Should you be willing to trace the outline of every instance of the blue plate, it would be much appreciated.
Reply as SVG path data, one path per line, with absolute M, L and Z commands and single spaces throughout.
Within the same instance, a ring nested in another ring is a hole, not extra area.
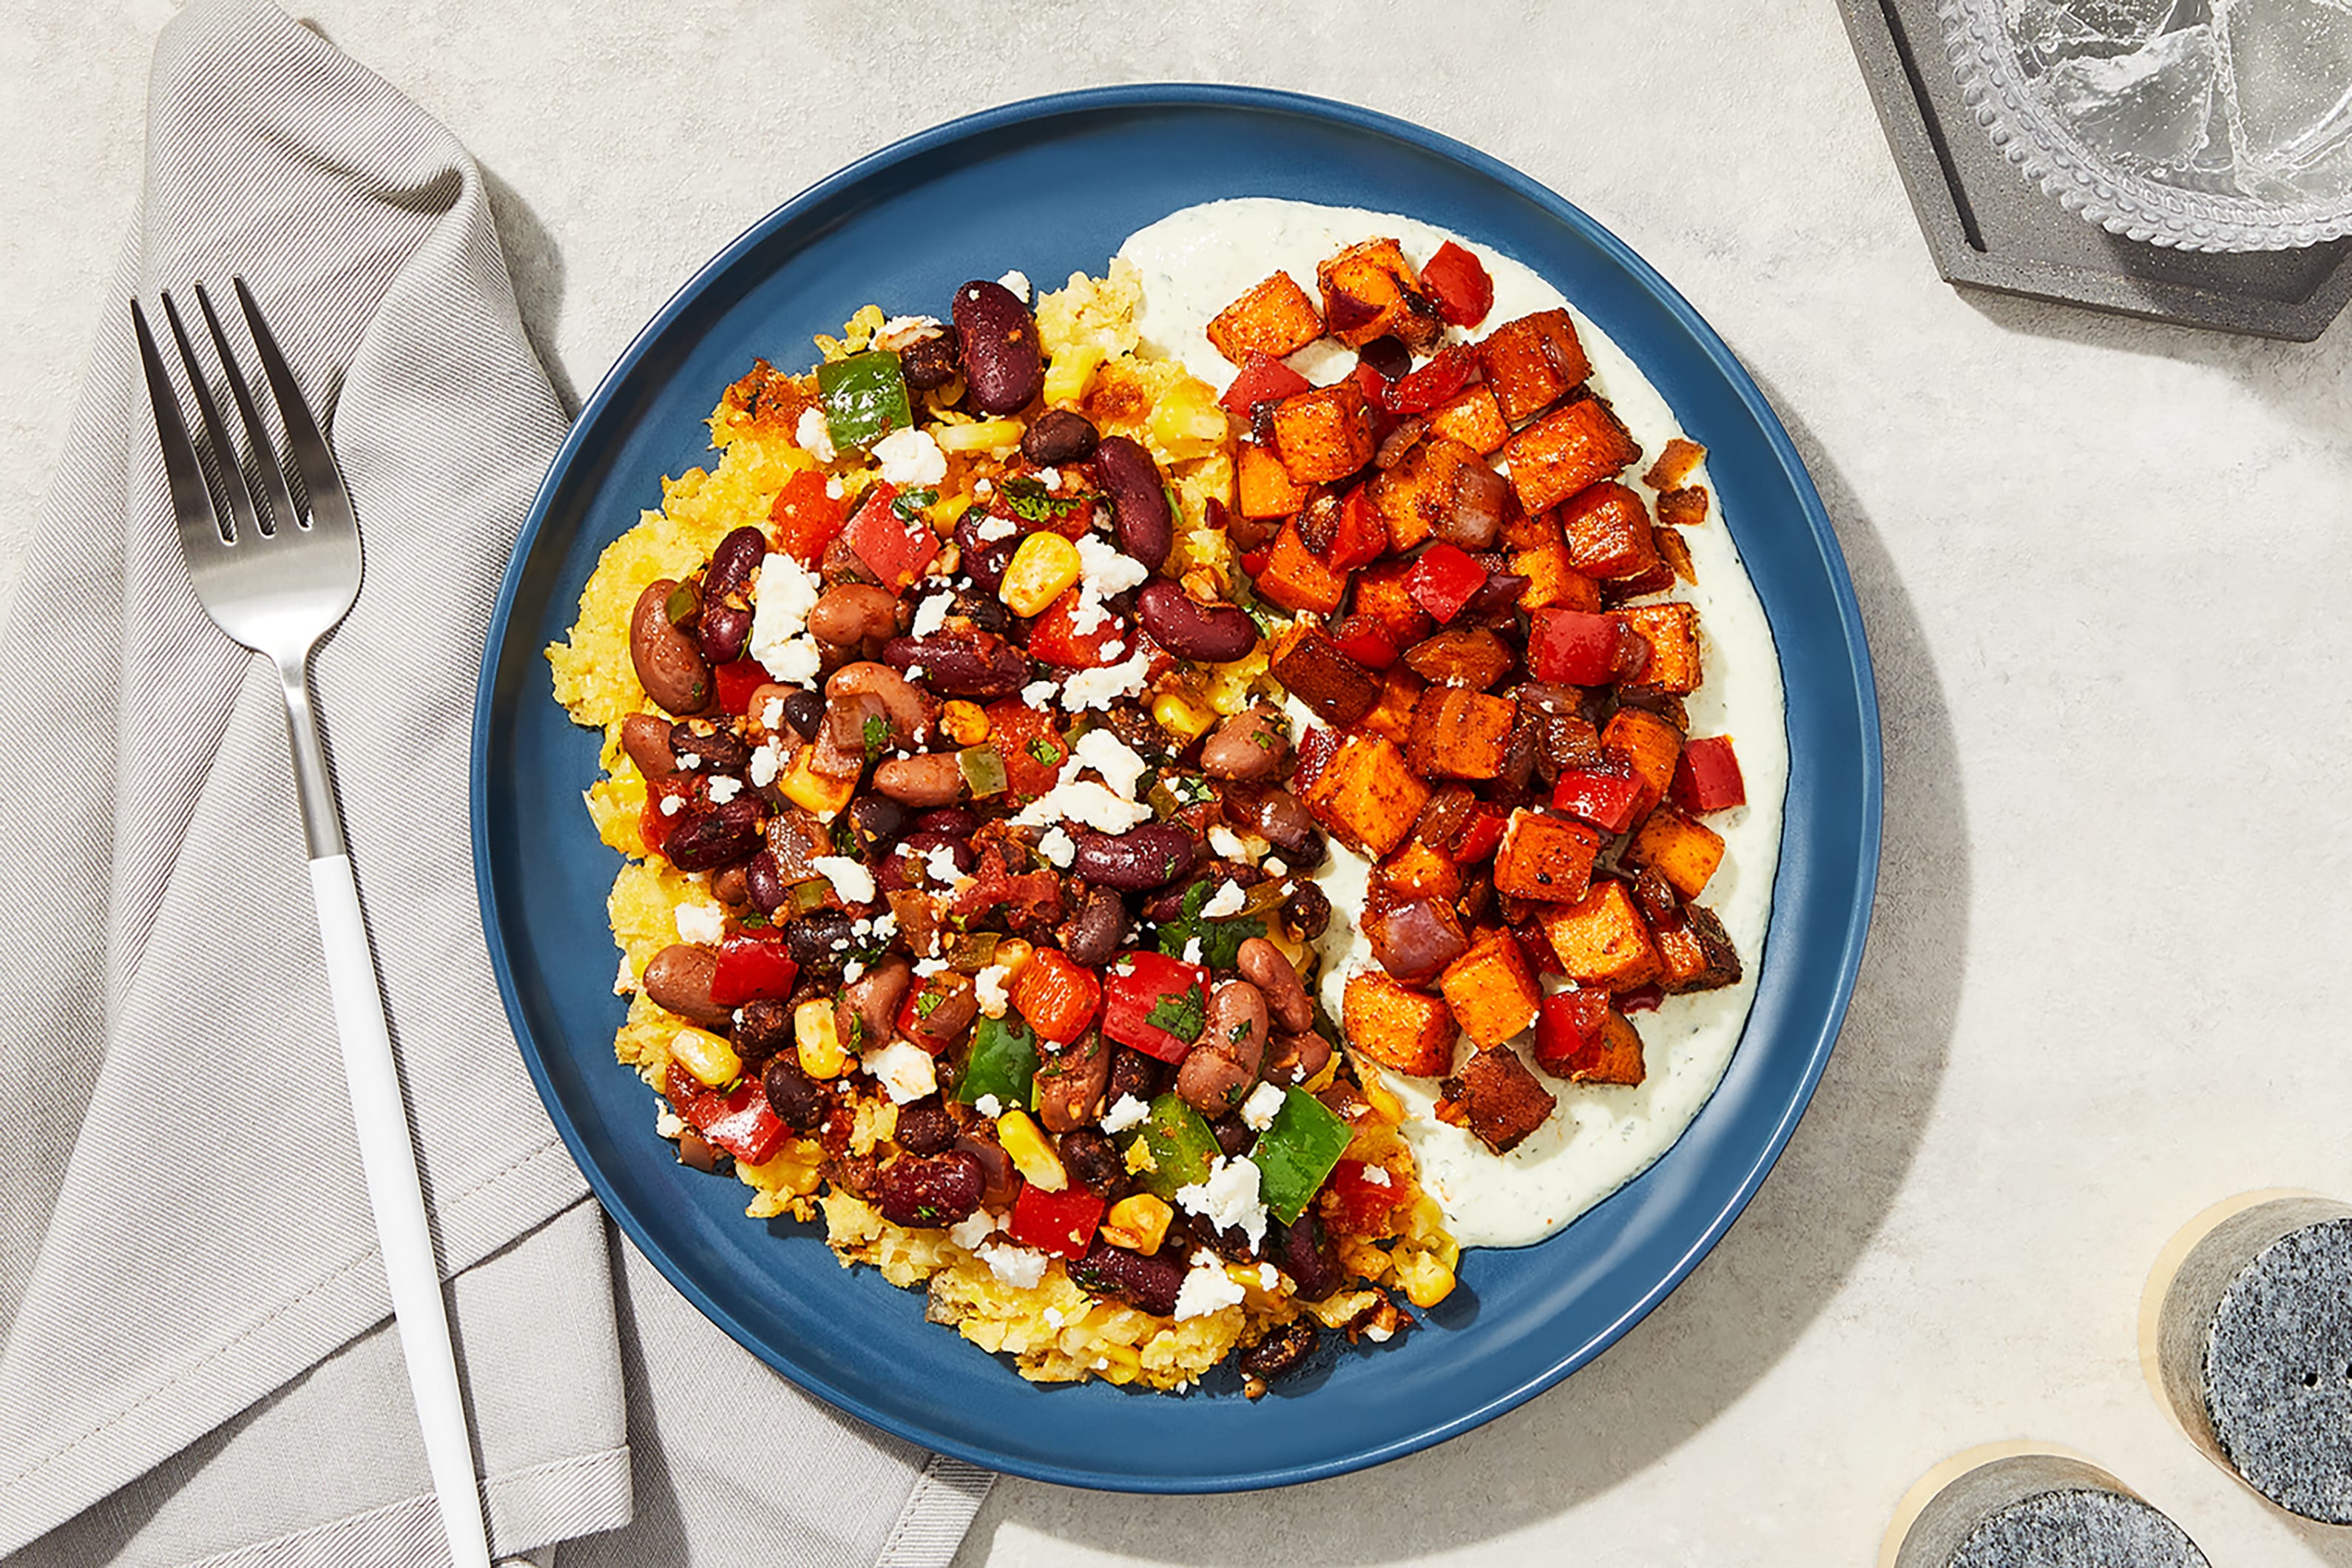
M 1443 1440 L 1507 1411 L 1592 1359 L 1664 1296 L 1740 1212 L 1791 1132 L 1833 1043 L 1862 951 L 1878 858 L 1881 777 L 1875 702 L 1859 613 L 1826 515 L 1788 437 L 1731 352 L 1678 295 L 1627 247 L 1565 200 L 1491 158 L 1408 123 L 1322 100 L 1224 87 L 1147 85 L 1045 98 L 963 119 L 880 151 L 791 200 L 711 261 L 645 329 L 588 402 L 539 495 L 505 580 L 489 635 L 477 710 L 472 815 L 482 912 L 506 1007 L 549 1112 L 602 1201 L 635 1245 L 716 1324 L 802 1387 L 903 1437 L 978 1463 L 1057 1483 L 1146 1491 L 1211 1491 L 1296 1483 L 1381 1462 Z M 565 636 L 598 552 L 658 500 L 658 479 L 704 460 L 708 410 L 757 354 L 791 367 L 861 303 L 940 313 L 956 284 L 1016 267 L 1043 280 L 1100 268 L 1127 235 L 1177 208 L 1249 194 L 1408 213 L 1484 241 L 1537 268 L 1633 355 L 1709 453 L 1710 470 L 1782 650 L 1793 768 L 1772 923 L 1751 1024 L 1722 1086 L 1679 1142 L 1645 1174 L 1542 1246 L 1466 1255 L 1459 1289 L 1425 1329 L 1378 1352 L 1325 1353 L 1314 1373 L 1253 1405 L 1229 1385 L 1172 1399 L 1103 1386 L 1038 1387 L 922 1315 L 923 1297 L 836 1265 L 813 1227 L 745 1220 L 746 1188 L 682 1168 L 653 1133 L 654 1099 L 610 1054 L 620 1016 L 603 903 L 619 861 L 594 837 L 578 796 L 597 773 L 597 743 L 554 704 L 542 648 Z

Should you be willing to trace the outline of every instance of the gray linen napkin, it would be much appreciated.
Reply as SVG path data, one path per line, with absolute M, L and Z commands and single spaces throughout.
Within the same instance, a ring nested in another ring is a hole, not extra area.
M 497 1549 L 571 1568 L 697 1563 L 944 1563 L 989 1479 L 874 1433 L 803 1396 L 727 1341 L 609 1231 L 524 1077 L 492 985 L 472 890 L 465 799 L 473 679 L 502 564 L 566 418 L 523 334 L 478 173 L 457 142 L 399 93 L 262 0 L 198 0 L 163 32 L 152 66 L 146 187 L 55 488 L 0 644 L 0 830 L 14 849 L 0 865 L 0 1552 L 15 1563 L 399 1564 L 445 1562 L 351 1131 L 273 679 L 205 620 L 185 581 L 121 300 L 245 274 L 331 429 L 362 521 L 368 573 L 358 605 L 313 665 L 431 1202 Z

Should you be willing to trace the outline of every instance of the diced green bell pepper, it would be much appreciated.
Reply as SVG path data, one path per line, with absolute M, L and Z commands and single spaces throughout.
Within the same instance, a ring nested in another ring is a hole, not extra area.
M 1136 1135 L 1151 1158 L 1151 1168 L 1137 1173 L 1137 1181 L 1149 1192 L 1172 1203 L 1179 1189 L 1206 1181 L 1213 1160 L 1222 1152 L 1213 1131 L 1196 1110 L 1172 1093 L 1158 1096 L 1150 1104 L 1148 1116 Z
M 1286 1224 L 1296 1222 L 1331 1173 L 1350 1142 L 1349 1125 L 1309 1093 L 1294 1087 L 1286 1090 L 1284 1102 L 1248 1155 L 1260 1170 L 1260 1197 L 1265 1207 Z
M 980 1018 L 963 1075 L 956 1089 L 957 1100 L 970 1105 L 991 1094 L 1006 1109 L 1023 1109 L 1031 1106 L 1033 1081 L 1040 1063 L 1034 1035 L 1019 1018 Z
M 958 754 L 961 770 L 974 798 L 985 798 L 1003 793 L 1008 786 L 1008 774 L 1002 756 L 992 745 L 982 744 L 962 749 Z
M 820 364 L 815 372 L 831 440 L 836 447 L 866 448 L 893 428 L 910 427 L 913 422 L 909 396 L 898 355 L 886 351 L 871 350 Z

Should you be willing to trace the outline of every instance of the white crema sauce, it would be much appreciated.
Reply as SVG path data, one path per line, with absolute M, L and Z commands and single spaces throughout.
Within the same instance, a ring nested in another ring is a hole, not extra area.
M 1672 1146 L 1720 1082 L 1750 1012 L 1770 910 L 1788 773 L 1782 681 L 1771 630 L 1724 523 L 1718 494 L 1707 521 L 1685 532 L 1698 580 L 1664 595 L 1696 604 L 1702 618 L 1703 683 L 1686 700 L 1693 734 L 1734 736 L 1748 804 L 1706 818 L 1726 841 L 1726 855 L 1701 900 L 1720 917 L 1741 958 L 1743 978 L 1736 987 L 1675 997 L 1633 1020 L 1643 1041 L 1647 1077 L 1641 1086 L 1573 1085 L 1538 1072 L 1559 1103 L 1550 1119 L 1507 1155 L 1496 1157 L 1467 1131 L 1435 1120 L 1436 1081 L 1381 1071 L 1409 1110 L 1404 1132 L 1458 1242 L 1468 1246 L 1517 1247 L 1543 1240 L 1640 1173 Z M 1667 402 L 1606 334 L 1531 268 L 1486 247 L 1406 216 L 1270 198 L 1238 198 L 1183 209 L 1134 234 L 1119 250 L 1142 274 L 1141 335 L 1150 350 L 1180 357 L 1197 375 L 1223 390 L 1234 370 L 1206 341 L 1206 322 L 1275 269 L 1286 270 L 1314 298 L 1317 264 L 1348 245 L 1376 237 L 1396 237 L 1417 267 L 1449 238 L 1475 253 L 1493 277 L 1496 300 L 1481 330 L 1542 309 L 1568 308 L 1592 365 L 1591 382 L 1642 446 L 1644 458 L 1624 479 L 1643 489 L 1637 474 L 1681 429 Z M 1323 1000 L 1339 1018 L 1346 977 L 1375 963 L 1354 920 L 1364 907 L 1369 863 L 1335 842 L 1320 879 L 1335 910 L 1320 943 Z M 1320 384 L 1351 366 L 1353 352 L 1319 341 L 1287 362 Z M 1691 482 L 1706 483 L 1703 464 Z

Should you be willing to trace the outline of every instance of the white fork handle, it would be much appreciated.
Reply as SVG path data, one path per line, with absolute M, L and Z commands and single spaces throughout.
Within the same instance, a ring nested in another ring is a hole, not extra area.
M 457 1568 L 488 1568 L 489 1557 L 465 1412 L 407 1119 L 350 859 L 339 853 L 309 861 L 337 1027 L 342 1049 L 361 1154 L 397 1326 L 440 1510 Z

